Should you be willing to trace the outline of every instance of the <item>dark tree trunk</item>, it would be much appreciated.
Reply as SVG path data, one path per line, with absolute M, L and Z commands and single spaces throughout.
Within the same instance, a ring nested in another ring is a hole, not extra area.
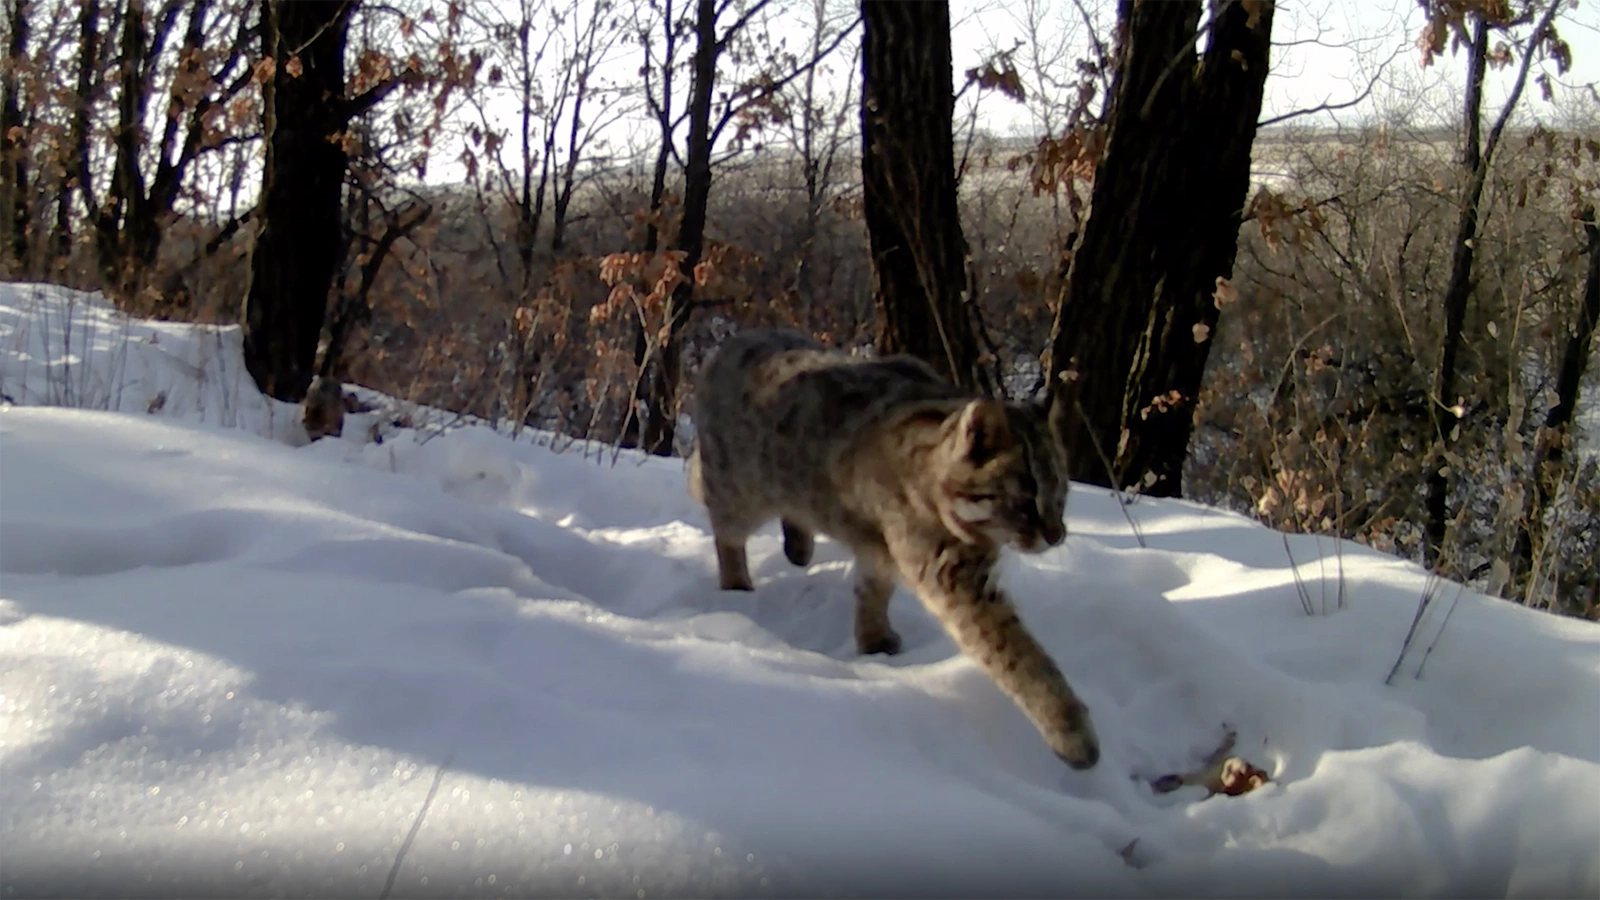
M 588 69 L 578 74 L 567 146 L 567 161 L 554 197 L 551 241 L 550 245 L 552 254 L 559 256 L 565 248 L 570 205 L 575 188 L 578 159 L 581 148 L 582 124 L 581 115 L 586 94 L 588 90 Z M 586 60 L 580 64 L 588 67 L 591 63 Z
M 153 74 L 165 55 L 179 58 L 176 80 L 198 77 L 211 0 L 163 5 L 153 18 L 143 0 L 129 0 L 123 10 L 119 48 L 117 127 L 113 134 L 114 162 L 106 203 L 89 211 L 95 230 L 98 262 L 108 290 L 125 302 L 135 299 L 150 283 L 186 172 L 203 147 L 204 117 L 217 100 L 207 94 L 186 107 L 175 94 L 167 99 L 167 113 L 157 135 L 146 128 Z M 143 308 L 162 315 L 178 310 L 172 295 L 157 295 L 157 306 Z M 174 52 L 167 49 L 181 13 L 188 15 L 181 45 Z M 227 72 L 243 52 L 242 46 L 230 47 L 232 55 L 221 71 Z M 91 52 L 91 43 L 86 36 L 83 53 Z M 155 163 L 147 177 L 146 161 Z
M 341 265 L 341 198 L 347 158 L 338 136 L 349 116 L 344 102 L 344 53 L 350 16 L 356 4 L 352 2 L 293 2 L 262 0 L 264 51 L 277 62 L 267 96 L 266 153 L 260 209 L 261 224 L 251 264 L 252 277 L 244 314 L 244 352 L 246 365 L 260 390 L 277 399 L 296 402 L 303 398 L 313 377 L 316 352 L 330 289 Z M 291 75 L 291 55 L 298 52 L 299 76 Z
M 25 63 L 31 12 L 31 0 L 11 0 L 7 13 L 10 36 L 6 46 L 3 78 L 0 82 L 0 149 L 0 208 L 0 272 L 18 276 L 26 270 L 29 251 L 30 192 L 26 148 L 26 129 L 18 94 L 17 70 Z
M 688 111 L 689 119 L 688 151 L 685 160 L 685 190 L 683 212 L 675 247 L 685 254 L 679 268 L 685 277 L 668 298 L 664 314 L 665 332 L 656 349 L 656 358 L 648 369 L 647 408 L 641 436 L 642 447 L 654 455 L 671 456 L 674 444 L 679 382 L 681 378 L 681 338 L 693 310 L 693 271 L 702 258 L 711 178 L 711 108 L 717 60 L 722 48 L 717 36 L 717 0 L 697 0 L 696 43 Z
M 975 318 L 969 298 L 966 269 L 967 246 L 959 221 L 953 142 L 953 105 L 949 6 L 944 0 L 863 0 L 862 99 L 861 103 L 863 202 L 875 276 L 874 299 L 881 319 L 877 347 L 881 353 L 908 353 L 927 361 L 940 373 L 962 387 L 991 393 L 997 388 L 980 363 Z
M 1219 4 L 1202 55 L 1195 52 L 1202 5 L 1196 0 L 1122 0 L 1119 9 L 1119 60 L 1110 98 L 1106 149 L 1095 173 L 1090 210 L 1068 272 L 1052 337 L 1051 385 L 1074 412 L 1067 442 L 1073 477 L 1090 483 L 1136 487 L 1156 496 L 1179 496 L 1194 410 L 1219 312 L 1213 299 L 1218 279 L 1231 276 L 1249 178 L 1249 163 L 1268 65 L 1273 2 Z M 1108 472 L 1101 455 L 1113 462 Z
M 1450 275 L 1443 298 L 1446 322 L 1431 407 L 1432 442 L 1435 447 L 1428 464 L 1424 557 L 1429 568 L 1438 569 L 1449 562 L 1444 557 L 1449 518 L 1447 506 L 1449 479 L 1448 453 L 1459 434 L 1456 391 L 1458 362 L 1467 308 L 1474 288 L 1472 275 L 1481 204 L 1488 173 L 1500 141 L 1525 86 L 1534 54 L 1532 45 L 1544 35 L 1563 3 L 1551 0 L 1532 29 L 1512 89 L 1480 147 L 1482 93 L 1490 42 L 1489 23 L 1482 9 L 1469 14 L 1473 17 L 1473 37 L 1469 49 L 1467 90 L 1463 110 L 1464 139 L 1461 164 L 1466 181 L 1460 203 Z
M 1600 327 L 1600 227 L 1595 206 L 1585 208 L 1583 226 L 1587 240 L 1588 264 L 1582 305 L 1578 320 L 1564 348 L 1556 388 L 1557 402 L 1549 411 L 1544 424 L 1546 428 L 1564 428 L 1572 421 L 1577 405 L 1581 383 L 1589 363 L 1593 357 L 1593 343 L 1596 332 Z
M 148 103 L 146 70 L 150 47 L 147 10 L 144 0 L 129 0 L 123 10 L 119 46 L 117 127 L 113 135 L 114 162 L 107 203 L 94 213 L 98 262 L 107 288 L 124 303 L 135 297 L 159 248 L 160 232 L 146 208 L 142 159 L 145 131 L 144 118 Z
M 1459 420 L 1454 411 L 1457 364 L 1468 303 L 1472 290 L 1472 277 L 1479 210 L 1487 173 L 1481 146 L 1481 111 L 1483 83 L 1487 65 L 1489 38 L 1487 21 L 1479 16 L 1475 22 L 1468 66 L 1467 89 L 1464 104 L 1464 138 L 1460 163 L 1467 180 L 1458 215 L 1449 279 L 1444 294 L 1445 325 L 1440 360 L 1435 373 L 1434 402 L 1430 404 L 1433 438 L 1443 450 L 1453 444 Z M 1425 502 L 1426 522 L 1425 563 L 1435 569 L 1440 562 L 1448 524 L 1447 497 L 1449 485 L 1442 453 L 1429 469 Z
M 541 171 L 536 192 L 532 182 L 534 165 L 532 136 L 533 96 L 535 89 L 530 40 L 533 29 L 530 5 L 524 0 L 521 4 L 521 23 L 518 31 L 519 41 L 521 124 L 520 139 L 522 166 L 520 195 L 517 210 L 519 226 L 518 235 L 518 252 L 521 265 L 521 302 L 526 303 L 531 295 L 534 251 L 542 221 L 550 163 L 548 140 L 541 161 Z
M 1535 443 L 1531 505 L 1519 523 L 1512 561 L 1511 583 L 1518 586 L 1524 603 L 1535 599 L 1527 595 L 1528 585 L 1523 583 L 1533 568 L 1533 538 L 1554 498 L 1563 472 L 1571 422 L 1576 410 L 1582 381 L 1593 355 L 1595 334 L 1600 328 L 1600 226 L 1593 205 L 1583 210 L 1583 226 L 1587 240 L 1588 264 L 1581 309 L 1562 352 L 1557 379 L 1555 404 L 1550 408 Z
M 98 0 L 85 0 L 78 11 L 78 50 L 75 103 L 71 128 L 71 145 L 73 156 L 70 169 L 87 217 L 91 220 L 98 214 L 99 206 L 91 181 L 90 149 L 91 106 L 95 98 L 100 52 L 98 28 L 100 9 Z M 72 251 L 71 219 L 69 205 L 66 201 L 67 191 L 63 191 L 62 202 L 57 203 L 57 227 L 53 236 L 55 250 L 52 271 L 59 276 L 64 276 L 70 264 Z

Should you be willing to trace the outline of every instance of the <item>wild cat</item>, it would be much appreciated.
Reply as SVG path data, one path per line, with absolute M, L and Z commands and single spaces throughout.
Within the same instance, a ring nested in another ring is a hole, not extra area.
M 1067 482 L 1060 410 L 1043 404 L 975 399 L 939 378 L 928 365 L 912 357 L 854 358 L 793 332 L 746 330 L 726 341 L 707 362 L 695 390 L 696 447 L 690 461 L 690 490 L 709 512 L 723 590 L 753 590 L 744 550 L 748 536 L 774 518 L 781 518 L 785 555 L 794 565 L 809 565 L 816 533 L 826 535 L 850 547 L 856 559 L 856 642 L 860 653 L 898 653 L 902 641 L 888 620 L 887 609 L 897 579 L 911 589 L 970 658 L 1024 711 L 1056 754 L 1074 768 L 1089 768 L 1099 760 L 1098 742 L 1086 708 L 996 584 L 996 565 L 1004 545 L 1031 554 L 1062 543 Z

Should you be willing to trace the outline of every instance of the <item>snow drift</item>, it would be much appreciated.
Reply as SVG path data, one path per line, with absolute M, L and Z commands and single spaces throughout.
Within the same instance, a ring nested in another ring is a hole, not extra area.
M 892 660 L 853 653 L 849 556 L 825 540 L 808 569 L 788 566 L 775 525 L 750 542 L 755 594 L 719 592 L 705 515 L 686 495 L 681 461 L 549 449 L 536 433 L 514 440 L 489 426 L 392 431 L 380 445 L 353 436 L 296 447 L 295 409 L 260 397 L 242 371 L 237 330 L 122 320 L 96 298 L 50 288 L 0 287 L 0 592 L 0 891 L 8 895 L 1115 896 L 1596 896 L 1600 880 L 1600 628 L 1448 587 L 1424 619 L 1391 687 L 1385 685 L 1427 581 L 1418 567 L 1349 543 L 1276 533 L 1235 515 L 1185 502 L 1138 500 L 1128 509 L 1149 547 L 1140 547 L 1114 497 L 1090 487 L 1074 489 L 1063 548 L 1007 562 L 1006 586 L 1094 713 L 1105 755 L 1095 770 L 1072 772 L 902 589 L 890 609 L 907 651 Z M 1149 780 L 1204 759 L 1227 728 L 1273 782 L 1243 797 L 1153 793 Z

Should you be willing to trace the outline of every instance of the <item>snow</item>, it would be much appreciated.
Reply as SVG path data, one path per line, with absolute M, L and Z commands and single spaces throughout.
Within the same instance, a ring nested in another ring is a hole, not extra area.
M 1074 489 L 1063 548 L 1006 562 L 1005 584 L 1093 712 L 1106 752 L 1096 769 L 1076 773 L 1057 761 L 1027 722 L 902 589 L 891 607 L 907 651 L 892 659 L 853 653 L 849 555 L 825 540 L 806 570 L 783 561 L 776 526 L 751 541 L 755 594 L 719 592 L 704 514 L 687 496 L 681 463 L 503 434 L 488 426 L 391 430 L 379 445 L 357 428 L 307 446 L 291 408 L 256 395 L 241 367 L 238 330 L 121 320 L 96 298 L 26 285 L 0 289 L 0 466 L 0 891 L 9 896 L 557 895 L 566 896 L 1597 896 L 1600 876 L 1600 625 L 1542 614 L 1445 585 L 1390 687 L 1384 684 L 1428 580 L 1416 566 L 1349 543 L 1279 534 L 1235 515 L 1184 502 L 1140 500 L 1127 508 L 1150 546 L 1141 549 L 1115 499 L 1090 487 Z M 1274 782 L 1240 797 L 1152 793 L 1148 779 L 1197 766 L 1227 727 Z M 1302 610 L 1295 568 L 1316 613 Z M 82 331 L 63 348 L 67 320 Z

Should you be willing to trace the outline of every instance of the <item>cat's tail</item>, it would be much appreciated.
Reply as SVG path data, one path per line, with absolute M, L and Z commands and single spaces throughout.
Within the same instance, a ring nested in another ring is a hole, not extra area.
M 699 442 L 697 440 L 687 462 L 688 470 L 688 491 L 695 501 L 704 506 L 705 500 Z

